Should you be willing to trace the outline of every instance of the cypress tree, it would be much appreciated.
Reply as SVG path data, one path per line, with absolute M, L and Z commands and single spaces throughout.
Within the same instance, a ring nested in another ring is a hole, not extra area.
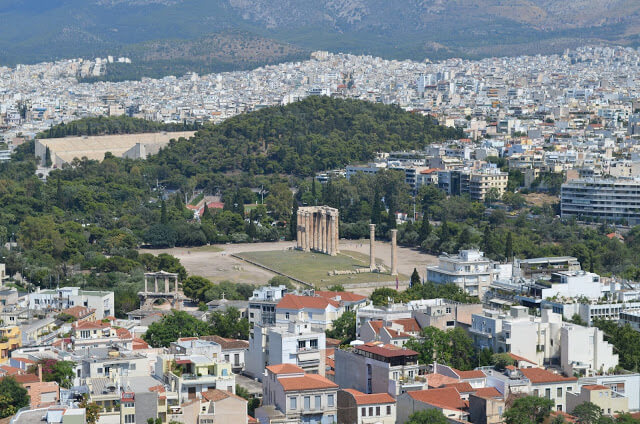
M 161 213 L 160 220 L 161 224 L 167 224 L 168 222 L 167 208 L 166 205 L 164 198 L 161 203 Z
M 505 256 L 508 261 L 513 255 L 513 246 L 512 233 L 508 231 L 505 246 Z
M 432 229 L 428 218 L 425 213 L 422 221 L 419 233 L 421 242 L 425 240 L 430 234 Z
M 381 208 L 380 203 L 381 203 L 379 194 L 377 190 L 376 190 L 374 194 L 374 196 L 371 215 L 371 223 L 374 224 L 380 224 L 381 220 Z
M 412 287 L 421 283 L 421 280 L 418 272 L 416 268 L 415 267 L 411 276 L 410 283 L 410 287 Z

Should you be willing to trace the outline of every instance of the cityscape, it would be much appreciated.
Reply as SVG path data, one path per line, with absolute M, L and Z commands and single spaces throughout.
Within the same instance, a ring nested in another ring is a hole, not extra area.
M 407 59 L 322 50 L 309 51 L 308 59 L 224 72 L 112 81 L 107 78 L 119 66 L 136 67 L 139 56 L 115 48 L 92 58 L 70 58 L 0 67 L 0 424 L 194 424 L 429 424 L 640 423 L 640 46 L 587 42 L 553 52 L 478 58 Z

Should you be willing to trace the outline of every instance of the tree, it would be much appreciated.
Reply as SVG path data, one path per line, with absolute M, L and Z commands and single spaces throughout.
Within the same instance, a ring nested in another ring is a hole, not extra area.
M 27 390 L 12 377 L 5 377 L 0 380 L 0 418 L 8 417 L 16 413 L 21 408 L 28 406 L 30 401 Z
M 164 225 L 166 225 L 168 222 L 168 218 L 166 202 L 163 198 L 161 202 L 161 206 L 160 223 Z
M 492 365 L 492 359 L 493 351 L 488 348 L 484 348 L 479 352 L 478 357 L 478 366 L 482 367 Z
M 494 366 L 497 370 L 501 371 L 505 370 L 507 366 L 511 366 L 515 364 L 514 359 L 507 353 L 497 353 L 492 355 L 491 361 Z
M 38 366 L 42 367 L 42 374 L 43 380 L 47 382 L 54 381 L 64 388 L 71 388 L 75 375 L 75 371 L 74 369 L 75 363 L 71 361 L 60 361 L 53 359 L 41 359 L 33 366 L 29 368 L 28 372 L 35 374 L 38 372 Z
M 84 395 L 83 400 L 77 405 L 81 408 L 85 408 L 86 412 L 86 424 L 97 424 L 98 420 L 99 420 L 100 416 L 101 407 L 95 402 L 89 402 L 87 395 Z
M 410 287 L 411 287 L 422 284 L 421 283 L 421 279 L 419 274 L 416 268 L 414 268 L 410 280 Z
M 425 214 L 421 223 L 421 225 L 419 233 L 420 239 L 419 237 L 420 243 L 426 239 L 431 233 L 431 226 L 429 220 Z
M 293 195 L 288 185 L 283 183 L 277 183 L 272 186 L 266 199 L 267 208 L 277 220 L 284 221 L 289 221 L 290 216 L 293 205 Z
M 191 276 L 182 282 L 183 290 L 184 295 L 193 300 L 197 302 L 206 302 L 205 293 L 213 287 L 213 283 L 207 279 L 203 277 L 197 276 Z
M 535 396 L 527 396 L 516 399 L 512 406 L 504 414 L 505 424 L 536 424 L 543 423 L 544 421 L 550 414 L 553 404 L 552 400 Z
M 249 323 L 246 318 L 242 318 L 239 310 L 234 307 L 227 307 L 224 312 L 214 312 L 210 318 L 211 328 L 211 333 L 226 338 L 232 338 L 248 340 L 249 336 Z
M 188 314 L 187 312 L 174 310 L 171 314 L 164 316 L 160 321 L 152 323 L 143 337 L 145 341 L 154 347 L 167 347 L 173 342 L 182 337 L 197 337 L 211 334 L 211 329 L 208 324 Z
M 407 424 L 446 424 L 449 422 L 445 415 L 441 411 L 437 409 L 426 409 L 428 410 L 417 411 L 410 415 Z
M 294 285 L 289 278 L 286 277 L 281 275 L 277 275 L 273 277 L 266 283 L 270 286 L 275 287 L 277 287 L 283 285 L 290 291 L 294 291 L 295 290 L 295 286 Z
M 598 424 L 602 416 L 602 411 L 600 407 L 590 402 L 584 402 L 584 403 L 577 405 L 571 413 L 571 415 L 575 416 L 578 420 L 576 421 L 580 424 Z
M 512 233 L 508 231 L 505 244 L 505 257 L 508 261 L 513 255 L 513 246 Z
M 237 384 L 236 385 L 236 395 L 240 396 L 248 401 L 247 406 L 247 412 L 250 416 L 254 416 L 256 407 L 257 409 L 260 405 L 260 399 L 258 398 L 252 397 L 247 389 Z
M 495 187 L 491 187 L 487 192 L 485 196 L 485 202 L 490 205 L 491 204 L 499 200 L 501 196 L 499 190 Z
M 340 284 L 335 284 L 327 288 L 328 291 L 341 292 L 345 291 L 344 286 L 343 286 Z
M 354 311 L 345 311 L 339 318 L 333 321 L 332 329 L 326 331 L 326 336 L 332 338 L 341 340 L 341 344 L 347 344 L 356 339 L 356 315 Z

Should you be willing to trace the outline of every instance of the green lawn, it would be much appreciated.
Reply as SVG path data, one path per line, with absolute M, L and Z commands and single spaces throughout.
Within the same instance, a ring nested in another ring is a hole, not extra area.
M 354 252 L 344 252 L 334 257 L 317 253 L 309 253 L 296 250 L 286 251 L 244 252 L 237 255 L 239 256 L 254 261 L 287 275 L 321 287 L 325 287 L 337 284 L 361 284 L 373 282 L 393 282 L 396 278 L 388 274 L 370 273 L 334 276 L 329 276 L 328 272 L 334 270 L 345 270 L 368 267 L 368 256 Z M 399 280 L 406 280 L 408 276 L 398 275 Z

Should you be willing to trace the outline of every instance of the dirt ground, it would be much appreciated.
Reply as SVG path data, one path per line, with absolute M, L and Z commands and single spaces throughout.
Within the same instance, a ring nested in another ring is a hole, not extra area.
M 545 204 L 554 204 L 559 202 L 561 200 L 556 196 L 552 196 L 547 194 L 541 193 L 531 193 L 524 196 L 528 204 L 535 206 L 541 207 Z
M 295 246 L 295 242 L 277 242 L 273 243 L 230 244 L 193 248 L 147 249 L 141 251 L 154 254 L 167 253 L 179 258 L 190 275 L 198 275 L 210 279 L 215 282 L 226 280 L 240 283 L 265 284 L 275 274 L 230 256 L 230 254 L 252 251 L 285 251 Z M 398 270 L 400 274 L 411 275 L 415 267 L 423 279 L 426 273 L 426 266 L 436 264 L 437 258 L 409 248 L 398 247 Z M 369 254 L 369 240 L 356 241 L 352 240 L 340 240 L 340 249 L 344 251 L 354 251 L 365 255 Z M 390 243 L 377 241 L 376 246 L 376 258 L 390 268 L 390 258 L 391 252 Z M 367 294 L 374 289 L 363 287 L 358 292 Z

